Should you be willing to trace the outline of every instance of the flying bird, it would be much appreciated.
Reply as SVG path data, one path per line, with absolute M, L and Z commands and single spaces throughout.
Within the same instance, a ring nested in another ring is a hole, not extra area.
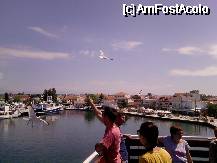
M 101 49 L 100 52 L 99 58 L 101 59 L 114 60 L 113 58 L 110 58 L 104 55 L 104 53 Z
M 44 120 L 39 117 L 36 116 L 34 109 L 30 106 L 26 107 L 28 108 L 28 112 L 29 116 L 28 118 L 22 118 L 27 121 L 27 125 L 28 125 L 30 121 L 32 125 L 33 128 L 33 123 L 36 122 L 42 122 L 47 125 L 49 125 L 49 123 L 48 122 Z

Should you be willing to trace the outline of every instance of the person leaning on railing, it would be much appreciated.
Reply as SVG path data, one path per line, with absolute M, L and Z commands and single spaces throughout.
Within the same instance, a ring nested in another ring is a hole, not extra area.
M 209 153 L 209 162 L 212 163 L 217 163 L 217 127 L 214 128 L 214 132 L 215 138 L 210 142 Z
M 187 142 L 186 140 L 182 139 L 183 133 L 183 129 L 177 126 L 171 126 L 170 128 L 170 132 L 171 136 L 162 137 L 158 139 L 160 143 L 161 141 L 165 147 L 165 148 L 170 154 L 174 163 L 191 163 L 193 162 L 189 151 L 190 147 Z
M 146 153 L 139 157 L 139 163 L 172 163 L 172 159 L 169 153 L 165 150 L 159 147 L 157 147 L 158 137 L 159 134 L 158 127 L 151 122 L 146 122 L 142 123 L 140 128 L 137 132 L 139 136 L 140 140 L 140 142 L 144 145 L 146 152 Z

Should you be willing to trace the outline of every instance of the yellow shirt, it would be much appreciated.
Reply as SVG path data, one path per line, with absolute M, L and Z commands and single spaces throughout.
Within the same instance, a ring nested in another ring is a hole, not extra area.
M 155 150 L 151 151 L 150 151 L 139 157 L 139 163 L 172 163 L 172 159 L 169 153 L 165 150 L 161 148 L 157 148 L 159 147 L 153 149 Z

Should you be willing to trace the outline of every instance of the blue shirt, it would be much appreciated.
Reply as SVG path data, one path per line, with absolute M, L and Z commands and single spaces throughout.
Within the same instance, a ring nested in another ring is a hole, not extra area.
M 174 163 L 187 163 L 187 158 L 186 154 L 187 152 L 190 148 L 190 147 L 187 142 L 188 141 L 186 141 L 182 139 L 181 139 L 179 143 L 177 144 L 173 142 L 171 136 L 168 136 L 163 138 L 163 143 L 165 147 L 165 148 L 169 153 L 171 156 Z
M 121 135 L 121 139 L 120 148 L 120 154 L 123 161 L 127 161 L 128 159 L 128 153 L 125 143 L 125 138 L 124 140 L 123 135 Z

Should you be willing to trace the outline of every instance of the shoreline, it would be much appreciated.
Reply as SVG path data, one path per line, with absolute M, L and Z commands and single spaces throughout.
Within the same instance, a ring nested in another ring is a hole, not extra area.
M 213 129 L 216 127 L 217 127 L 217 122 L 206 122 L 201 120 L 197 120 L 183 119 L 182 117 L 182 119 L 179 117 L 161 117 L 157 115 L 146 115 L 142 113 L 128 112 L 127 113 L 126 111 L 122 113 L 127 115 L 134 116 L 135 116 L 147 118 L 158 119 L 158 120 L 169 121 L 181 122 L 186 123 L 196 124 L 203 125 L 207 127 L 209 127 Z

